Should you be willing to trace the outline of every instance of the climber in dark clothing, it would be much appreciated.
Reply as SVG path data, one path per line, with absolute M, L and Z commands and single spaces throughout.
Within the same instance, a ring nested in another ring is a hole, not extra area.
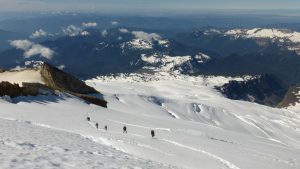
M 151 130 L 151 136 L 154 137 L 155 137 L 155 133 L 154 130 Z
M 106 124 L 104 128 L 107 132 L 107 130 L 108 128 Z
M 88 115 L 87 120 L 88 121 L 90 121 L 90 117 Z
M 125 125 L 123 128 L 123 133 L 126 133 L 127 135 L 127 127 Z
M 97 129 L 99 128 L 99 124 L 97 122 L 95 125 Z

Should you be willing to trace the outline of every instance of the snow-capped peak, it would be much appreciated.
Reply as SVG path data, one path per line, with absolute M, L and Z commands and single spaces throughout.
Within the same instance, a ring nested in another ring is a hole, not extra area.
M 163 54 L 155 53 L 157 54 L 149 55 L 143 54 L 141 55 L 141 59 L 146 65 L 147 66 L 143 68 L 154 70 L 156 72 L 163 72 L 173 74 L 180 74 L 184 71 L 193 72 L 193 66 L 192 61 L 195 61 L 201 64 L 206 62 L 211 59 L 210 58 L 209 56 L 200 52 L 199 53 L 193 56 L 188 55 L 184 56 L 171 56 Z
M 285 46 L 288 50 L 294 51 L 300 54 L 300 32 L 297 32 L 284 29 L 267 29 L 259 28 L 255 28 L 253 29 L 235 29 L 229 30 L 224 33 L 225 36 L 229 36 L 235 38 L 235 39 L 239 38 L 252 39 L 269 39 L 273 41 L 278 41 L 281 46 Z
M 197 60 L 198 63 L 204 63 L 211 59 L 209 56 L 200 52 L 198 54 L 193 57 Z
M 274 39 L 272 38 L 279 39 L 283 39 L 288 40 L 295 43 L 300 43 L 300 33 L 282 29 L 267 29 L 256 28 L 252 29 L 235 29 L 225 32 L 225 35 L 232 36 L 234 36 L 238 38 L 242 37 L 245 38 L 267 38 Z
M 218 34 L 222 34 L 222 31 L 214 28 L 210 29 L 204 31 L 204 35 Z
M 151 41 L 147 41 L 142 39 L 134 39 L 130 41 L 123 44 L 122 43 L 122 48 L 129 47 L 129 48 L 140 49 L 144 49 L 144 50 L 148 49 L 152 49 L 153 47 L 153 43 Z
M 149 68 L 148 66 L 147 68 L 160 72 L 167 72 L 171 73 L 171 72 L 176 74 L 180 73 L 181 69 L 180 67 L 189 62 L 193 58 L 190 56 L 172 56 L 155 54 L 150 56 L 145 56 L 147 55 L 143 54 L 142 53 L 141 60 L 148 64 Z
M 159 45 L 163 47 L 169 47 L 170 42 L 166 39 L 163 39 L 159 34 L 155 33 L 149 33 L 141 31 L 132 31 L 131 34 L 135 37 L 132 40 L 123 44 L 122 43 L 122 48 L 128 47 L 131 48 L 143 50 L 148 50 L 153 48 L 155 42 Z M 124 32 L 128 33 L 128 31 L 127 29 L 123 30 L 123 29 L 119 32 L 126 33 Z

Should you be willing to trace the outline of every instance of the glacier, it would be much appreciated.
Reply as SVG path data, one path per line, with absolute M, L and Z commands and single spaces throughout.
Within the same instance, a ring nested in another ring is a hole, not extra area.
M 214 89 L 214 85 L 221 85 L 232 79 L 223 77 L 196 77 L 180 75 L 173 76 L 165 73 L 151 75 L 129 74 L 122 74 L 118 76 L 101 76 L 85 82 L 100 91 L 108 102 L 108 109 L 92 105 L 88 105 L 84 101 L 70 95 L 64 94 L 57 96 L 23 97 L 12 99 L 0 99 L 1 108 L 0 113 L 0 139 L 1 153 L 0 167 L 5 167 L 21 165 L 32 167 L 51 168 L 53 164 L 59 164 L 63 168 L 90 168 L 94 167 L 109 168 L 187 168 L 195 169 L 200 168 L 215 169 L 213 168 L 246 169 L 260 168 L 269 169 L 296 169 L 300 167 L 300 110 L 294 107 L 283 109 L 273 108 L 248 102 L 227 99 Z M 150 134 L 151 129 L 156 131 L 156 137 L 152 138 Z M 128 134 L 123 134 L 122 130 L 123 126 L 127 126 Z M 96 130 L 95 123 L 99 123 L 100 128 Z M 108 125 L 108 131 L 104 130 L 104 125 Z M 91 122 L 86 120 L 87 116 L 91 117 Z M 100 163 L 107 166 L 102 167 Z

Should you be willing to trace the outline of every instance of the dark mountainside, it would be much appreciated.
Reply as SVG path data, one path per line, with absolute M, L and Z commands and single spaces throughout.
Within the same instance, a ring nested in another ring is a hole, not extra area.
M 282 108 L 290 106 L 294 106 L 295 104 L 300 103 L 300 87 L 298 86 L 292 86 L 292 88 L 291 86 L 285 95 L 283 99 L 279 104 L 278 107 Z
M 268 75 L 264 75 L 247 81 L 231 81 L 228 83 L 220 87 L 216 88 L 227 97 L 234 100 L 244 100 L 252 102 L 254 102 L 265 105 L 275 107 L 279 106 L 280 101 L 281 102 L 287 91 L 286 88 L 281 81 L 276 78 L 276 77 Z
M 300 56 L 292 52 L 286 51 L 287 52 L 271 53 L 258 53 L 243 55 L 244 56 L 234 54 L 230 56 L 223 58 L 212 60 L 198 67 L 197 75 L 201 73 L 205 75 L 211 75 L 232 76 L 253 75 L 257 75 L 270 74 L 275 76 L 281 80 L 288 85 L 292 85 L 300 83 L 300 67 L 298 66 L 300 63 Z

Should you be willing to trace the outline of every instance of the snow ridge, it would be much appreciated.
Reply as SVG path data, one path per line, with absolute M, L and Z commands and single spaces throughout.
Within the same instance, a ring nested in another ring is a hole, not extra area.
M 225 35 L 232 36 L 233 36 L 236 38 L 264 38 L 277 39 L 286 40 L 290 41 L 294 43 L 300 43 L 300 33 L 298 32 L 294 32 L 287 30 L 273 29 L 269 29 L 255 28 L 253 29 L 235 29 L 225 32 Z
M 284 29 L 271 29 L 255 28 L 253 29 L 235 29 L 229 30 L 224 33 L 224 36 L 228 36 L 232 37 L 236 39 L 238 38 L 255 39 L 269 39 L 273 41 L 274 42 L 278 42 L 281 46 L 286 47 L 289 51 L 294 51 L 300 55 L 300 32 L 297 32 Z

